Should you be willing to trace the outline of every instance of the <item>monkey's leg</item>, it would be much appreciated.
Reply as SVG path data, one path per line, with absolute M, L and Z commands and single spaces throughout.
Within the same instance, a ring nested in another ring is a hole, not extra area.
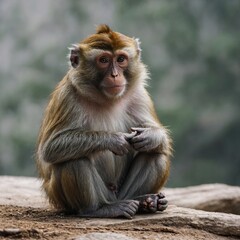
M 96 168 L 92 161 L 88 159 L 79 159 L 81 160 L 68 161 L 54 166 L 54 172 L 52 176 L 51 194 L 48 194 L 54 205 L 62 208 L 67 211 L 76 212 L 79 216 L 88 217 L 124 217 L 130 218 L 137 213 L 139 202 L 135 200 L 128 200 L 116 201 L 116 196 L 109 189 L 101 178 L 101 173 Z M 50 196 L 53 194 L 54 198 Z
M 80 215 L 82 217 L 88 217 L 105 218 L 124 217 L 130 219 L 135 215 L 139 208 L 139 201 L 135 200 L 123 200 L 121 201 L 120 201 L 104 205 L 98 209 L 93 211 L 87 211 L 87 212 Z
M 168 158 L 164 155 L 155 153 L 138 153 L 132 161 L 130 168 L 123 181 L 119 194 L 119 199 L 134 199 L 140 201 L 139 208 L 139 212 L 151 212 L 162 211 L 166 209 L 167 205 L 167 201 L 165 197 L 162 193 L 159 193 L 160 188 L 164 185 L 168 176 L 169 172 L 169 162 Z

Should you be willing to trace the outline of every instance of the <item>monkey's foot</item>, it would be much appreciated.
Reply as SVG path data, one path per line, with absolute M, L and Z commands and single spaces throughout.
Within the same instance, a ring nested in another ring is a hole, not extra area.
M 130 219 L 132 219 L 138 210 L 139 206 L 139 201 L 133 200 L 123 200 L 125 201 L 121 201 L 109 204 L 110 205 L 105 205 L 95 211 L 91 211 L 85 214 L 79 216 L 84 217 L 103 218 L 109 218 L 124 217 Z
M 168 202 L 163 193 L 158 193 L 160 194 L 149 194 L 141 196 L 136 198 L 139 202 L 139 207 L 138 212 L 141 213 L 154 213 L 158 211 L 163 211 L 167 208 L 168 204 Z

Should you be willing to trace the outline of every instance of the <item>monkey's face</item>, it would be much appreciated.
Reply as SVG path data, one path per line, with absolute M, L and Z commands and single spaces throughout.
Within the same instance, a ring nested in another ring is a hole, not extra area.
M 107 97 L 112 98 L 119 97 L 124 94 L 124 93 L 126 89 L 127 81 L 124 74 L 128 67 L 129 56 L 127 52 L 122 50 L 120 50 L 113 52 L 107 51 L 103 51 L 99 54 L 96 56 L 95 61 L 96 66 L 102 77 L 102 81 L 100 78 L 99 87 L 99 88 Z
M 80 44 L 74 45 L 72 49 L 71 47 L 70 58 L 71 65 L 78 74 L 78 81 L 79 88 L 85 87 L 84 88 L 91 92 L 92 96 L 97 91 L 106 97 L 111 99 L 118 98 L 124 95 L 136 79 L 140 74 L 142 64 L 140 60 L 140 51 L 139 42 L 137 39 L 131 38 L 117 32 L 113 32 L 110 28 L 105 25 L 101 25 L 97 33 L 92 35 L 84 40 Z

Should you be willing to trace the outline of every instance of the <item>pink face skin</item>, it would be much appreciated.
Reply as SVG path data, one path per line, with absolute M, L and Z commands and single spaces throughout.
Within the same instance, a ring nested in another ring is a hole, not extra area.
M 127 68 L 128 66 L 128 62 L 129 58 L 128 54 L 125 51 L 119 50 L 113 53 L 109 51 L 105 51 L 100 54 L 96 57 L 96 64 L 99 70 L 104 72 L 104 76 L 103 80 L 100 85 L 100 86 L 104 94 L 109 97 L 112 98 L 121 96 L 125 91 L 127 82 L 123 73 Z

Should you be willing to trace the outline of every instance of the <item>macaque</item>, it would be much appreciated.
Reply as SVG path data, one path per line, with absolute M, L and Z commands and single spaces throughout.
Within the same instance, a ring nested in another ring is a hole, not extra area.
M 137 213 L 152 213 L 165 210 L 167 206 L 167 201 L 164 195 L 159 192 L 168 178 L 170 165 L 171 147 L 171 140 L 167 130 L 159 121 L 154 108 L 153 103 L 146 89 L 146 82 L 149 76 L 146 66 L 141 62 L 141 50 L 139 40 L 113 31 L 106 25 L 99 25 L 96 33 L 70 48 L 70 69 L 51 95 L 40 130 L 37 146 L 37 164 L 40 176 L 43 181 L 43 188 L 51 204 L 56 208 L 67 212 L 74 213 L 81 217 L 100 217 L 104 218 L 123 217 L 131 219 Z

